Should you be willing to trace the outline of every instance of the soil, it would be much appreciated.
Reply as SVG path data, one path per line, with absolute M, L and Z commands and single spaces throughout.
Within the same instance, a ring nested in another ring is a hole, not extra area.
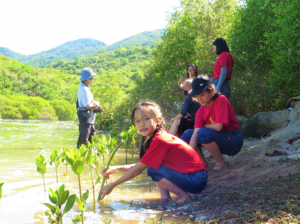
M 161 208 L 164 212 L 161 217 L 162 218 L 173 216 L 183 216 L 190 221 L 184 223 L 273 223 L 300 223 L 300 196 L 299 192 L 300 186 L 300 120 L 290 124 L 287 128 L 276 130 L 258 138 L 254 136 L 244 140 L 244 144 L 242 149 L 236 156 L 224 156 L 228 166 L 219 171 L 212 170 L 216 162 L 209 153 L 204 148 L 203 152 L 210 166 L 208 169 L 208 183 L 206 188 L 200 195 L 192 195 L 191 201 L 184 204 L 178 205 L 175 199 L 170 200 L 168 206 Z M 153 203 L 154 208 L 159 204 Z

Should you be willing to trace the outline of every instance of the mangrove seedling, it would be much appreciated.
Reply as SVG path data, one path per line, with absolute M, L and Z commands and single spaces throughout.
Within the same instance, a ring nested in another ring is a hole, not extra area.
M 2 186 L 4 185 L 4 181 L 3 183 L 0 183 L 0 200 L 2 196 Z
M 124 144 L 125 146 L 126 160 L 126 165 L 127 163 L 127 159 L 128 147 L 130 144 L 130 140 L 128 132 L 124 131 L 122 133 L 121 131 L 121 136 Z
M 83 224 L 84 222 L 84 211 L 85 207 L 84 202 L 88 199 L 89 195 L 89 191 L 87 189 L 86 192 L 82 195 L 82 199 L 80 199 L 77 197 L 76 196 L 76 201 L 79 205 L 78 207 L 80 211 L 80 216 L 82 223 Z M 75 218 L 77 219 L 80 217 L 78 216 Z
M 66 171 L 65 176 L 69 175 L 68 174 L 67 166 L 69 165 L 67 161 L 68 153 L 69 153 L 69 149 L 67 148 L 63 148 L 60 154 L 61 159 L 62 163 L 66 166 Z
M 106 171 L 108 169 L 113 158 L 115 154 L 119 148 L 122 144 L 122 141 L 115 149 L 111 155 L 109 159 L 108 163 L 106 167 Z M 104 176 L 102 182 L 100 189 L 102 189 L 106 180 L 107 176 Z M 98 201 L 101 199 L 102 195 L 100 192 L 98 196 Z
M 45 157 L 44 157 L 41 155 L 40 154 L 36 160 L 37 170 L 38 173 L 42 174 L 44 186 L 45 193 L 46 191 L 44 176 L 45 172 L 46 174 L 46 166 Z
M 71 165 L 71 169 L 72 169 L 74 173 L 78 175 L 79 188 L 80 200 L 82 197 L 81 193 L 81 189 L 80 174 L 82 174 L 84 171 L 84 162 L 85 156 L 87 152 L 85 145 L 83 144 L 79 150 L 73 149 L 70 150 L 69 155 L 67 158 L 68 163 Z
M 55 166 L 56 176 L 57 184 L 58 182 L 57 168 L 60 164 L 60 162 L 59 158 L 60 160 L 57 150 L 52 150 L 51 152 L 50 159 L 51 160 L 50 163 L 51 166 L 53 162 Z
M 133 125 L 132 125 L 129 130 L 128 132 L 130 140 L 131 140 L 130 144 L 131 144 L 133 152 L 132 155 L 132 161 L 135 153 L 136 144 L 137 132 L 137 131 L 136 127 Z
M 50 213 L 49 211 L 45 211 L 45 215 L 48 216 L 48 219 L 50 223 L 63 224 L 62 219 L 65 214 L 71 210 L 74 204 L 76 199 L 76 195 L 74 194 L 69 196 L 69 191 L 64 189 L 64 185 L 63 185 L 59 187 L 59 189 L 54 192 L 54 190 L 50 188 L 50 192 L 49 197 L 50 202 L 54 204 L 54 205 L 49 204 L 51 203 L 42 203 L 50 209 Z M 63 211 L 63 213 L 61 209 L 61 208 L 63 204 L 66 204 Z

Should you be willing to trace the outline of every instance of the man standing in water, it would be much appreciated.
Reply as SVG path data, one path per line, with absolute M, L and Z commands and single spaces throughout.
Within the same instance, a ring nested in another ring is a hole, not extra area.
M 89 140 L 91 142 L 92 135 L 93 136 L 95 136 L 95 129 L 94 125 L 96 114 L 97 109 L 102 110 L 102 108 L 98 103 L 94 101 L 93 96 L 90 89 L 90 84 L 93 83 L 94 77 L 96 75 L 91 68 L 84 68 L 81 72 L 81 76 L 80 78 L 81 82 L 78 89 L 77 98 L 77 104 L 78 110 L 79 110 L 84 114 L 89 114 L 87 122 L 83 122 L 78 119 L 79 125 L 79 135 L 77 143 L 77 148 L 79 148 L 83 144 L 87 145 Z

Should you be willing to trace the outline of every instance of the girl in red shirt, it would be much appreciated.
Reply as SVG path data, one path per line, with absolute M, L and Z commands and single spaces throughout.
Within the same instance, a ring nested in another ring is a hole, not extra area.
M 222 168 L 227 166 L 222 154 L 231 155 L 237 154 L 241 149 L 243 145 L 243 138 L 240 127 L 233 109 L 230 103 L 226 97 L 220 93 L 215 91 L 214 85 L 210 76 L 204 75 L 200 75 L 193 80 L 192 85 L 193 90 L 190 94 L 191 96 L 195 96 L 198 101 L 201 105 L 200 109 L 197 112 L 195 118 L 195 124 L 194 129 L 190 129 L 184 132 L 181 137 L 185 142 L 189 142 L 190 146 L 195 149 L 206 166 L 208 166 L 201 149 L 198 145 L 202 146 L 209 151 L 216 161 L 216 164 L 213 170 L 221 170 Z
M 111 167 L 107 170 L 103 168 L 102 175 L 106 176 L 118 172 L 124 172 L 125 174 L 115 181 L 104 186 L 99 193 L 103 193 L 102 200 L 105 195 L 110 194 L 114 187 L 133 178 L 142 173 L 143 170 L 147 168 L 147 173 L 155 182 L 161 195 L 161 203 L 167 202 L 171 198 L 169 192 L 173 193 L 179 198 L 178 202 L 182 202 L 190 198 L 188 193 L 199 193 L 206 187 L 207 179 L 207 170 L 203 163 L 195 151 L 190 146 L 180 139 L 164 131 L 163 128 L 165 123 L 160 108 L 156 103 L 149 101 L 137 104 L 132 113 L 131 119 L 133 124 L 136 126 L 138 133 L 143 136 L 143 142 L 140 154 L 140 162 L 135 164 Z
M 224 95 L 229 99 L 229 98 L 231 94 L 231 90 L 229 85 L 228 82 L 231 78 L 232 70 L 234 63 L 233 57 L 232 56 L 229 51 L 229 49 L 226 42 L 223 38 L 218 38 L 213 42 L 215 54 L 219 55 L 219 56 L 214 66 L 214 73 L 213 82 L 216 88 L 216 92 L 220 92 Z

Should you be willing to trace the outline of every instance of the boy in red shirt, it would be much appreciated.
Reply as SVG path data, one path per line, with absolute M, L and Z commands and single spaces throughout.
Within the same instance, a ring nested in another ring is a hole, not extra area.
M 198 147 L 198 144 L 207 149 L 212 155 L 216 161 L 216 164 L 213 170 L 221 170 L 222 168 L 227 166 L 222 154 L 231 155 L 237 154 L 241 149 L 243 145 L 243 138 L 240 127 L 233 109 L 230 103 L 226 97 L 218 92 L 215 92 L 215 87 L 212 83 L 212 80 L 210 76 L 200 75 L 193 80 L 192 87 L 193 89 L 189 96 L 195 96 L 198 101 L 201 105 L 200 109 L 196 112 L 194 130 L 192 129 L 185 131 L 181 137 L 184 141 L 189 142 L 190 146 L 195 149 L 206 166 L 208 167 L 208 163 L 205 159 L 201 148 Z

